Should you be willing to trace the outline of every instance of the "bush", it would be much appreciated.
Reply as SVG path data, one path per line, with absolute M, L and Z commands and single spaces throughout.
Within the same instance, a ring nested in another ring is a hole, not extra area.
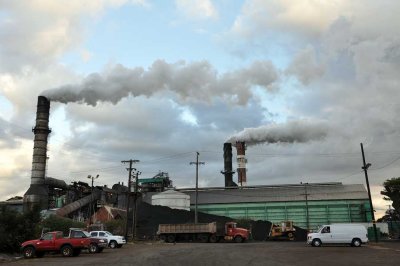
M 126 224 L 126 220 L 121 219 L 119 220 L 112 220 L 105 222 L 105 224 L 106 230 L 110 232 L 115 235 L 124 235 Z
M 18 252 L 20 248 L 21 243 L 27 240 L 37 237 L 37 229 L 39 225 L 40 219 L 40 212 L 39 208 L 35 208 L 32 210 L 23 214 L 17 212 L 17 211 L 10 209 L 3 205 L 0 210 L 0 252 Z
M 47 232 L 50 231 L 62 231 L 66 236 L 69 232 L 69 228 L 84 228 L 86 227 L 85 223 L 81 222 L 74 221 L 68 218 L 61 217 L 54 215 L 52 215 L 42 221 L 41 224 L 41 229 L 42 229 Z

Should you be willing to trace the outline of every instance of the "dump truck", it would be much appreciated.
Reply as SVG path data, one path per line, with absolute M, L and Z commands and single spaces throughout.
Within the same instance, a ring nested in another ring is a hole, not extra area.
M 237 228 L 237 223 L 233 222 L 228 222 L 224 224 L 222 223 L 213 222 L 209 223 L 204 223 L 172 224 L 159 224 L 157 235 L 162 240 L 170 243 L 179 240 L 193 241 L 208 242 L 214 243 L 223 240 L 233 241 L 239 243 L 246 241 L 249 237 L 249 230 L 242 228 Z
M 284 221 L 279 224 L 272 224 L 268 238 L 268 239 L 273 240 L 291 240 L 291 241 L 295 240 L 295 232 L 296 230 L 293 225 L 293 221 Z

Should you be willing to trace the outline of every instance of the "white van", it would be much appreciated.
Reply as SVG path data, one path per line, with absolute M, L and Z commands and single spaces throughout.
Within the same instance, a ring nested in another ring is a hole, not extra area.
M 360 247 L 364 243 L 368 242 L 367 230 L 363 225 L 359 224 L 333 224 L 329 225 L 324 225 L 319 228 L 318 232 L 314 233 L 309 233 L 307 237 L 307 244 L 310 244 L 315 247 L 319 247 L 323 244 L 349 244 L 355 247 Z

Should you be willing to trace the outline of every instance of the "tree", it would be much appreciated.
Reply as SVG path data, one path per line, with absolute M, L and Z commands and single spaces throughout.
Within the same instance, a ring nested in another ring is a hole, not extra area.
M 381 194 L 385 196 L 384 199 L 390 201 L 392 201 L 392 205 L 394 209 L 392 217 L 393 220 L 400 220 L 400 177 L 396 177 L 398 178 L 392 178 L 387 180 L 383 183 L 384 189 L 381 193 Z
M 23 214 L 9 208 L 3 205 L 0 209 L 0 252 L 15 252 L 19 251 L 20 244 L 25 241 L 37 237 L 37 229 L 40 222 L 40 209 L 36 208 Z

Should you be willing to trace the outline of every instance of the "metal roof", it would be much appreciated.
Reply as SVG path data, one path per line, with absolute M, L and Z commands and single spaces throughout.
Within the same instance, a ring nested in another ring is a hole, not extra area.
M 198 204 L 217 204 L 240 203 L 274 202 L 304 201 L 306 192 L 307 190 L 307 197 L 309 201 L 326 200 L 368 199 L 368 194 L 363 184 L 347 184 L 345 185 L 341 183 L 311 183 L 309 184 L 296 184 L 265 186 L 239 187 L 237 188 L 199 188 L 198 193 Z M 191 204 L 194 204 L 195 198 L 195 188 L 187 188 L 185 189 L 176 189 L 179 191 L 190 195 Z

